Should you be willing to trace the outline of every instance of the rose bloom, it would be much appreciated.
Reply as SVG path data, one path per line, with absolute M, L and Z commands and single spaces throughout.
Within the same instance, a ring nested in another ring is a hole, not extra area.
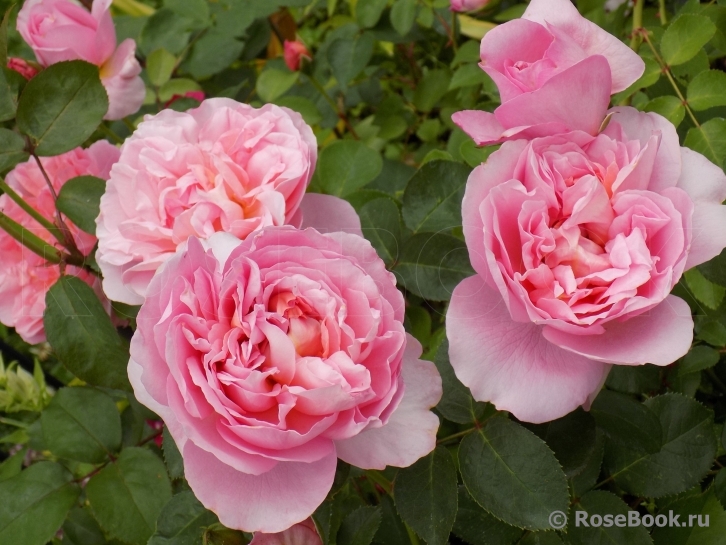
M 17 17 L 17 30 L 34 52 L 39 63 L 45 67 L 62 61 L 81 60 L 94 64 L 100 68 L 100 77 L 109 97 L 109 109 L 104 119 L 115 120 L 136 113 L 142 105 L 146 93 L 143 81 L 139 76 L 141 68 L 135 57 L 136 45 L 134 39 L 127 39 L 116 48 L 116 37 L 115 28 L 109 10 L 112 0 L 94 0 L 91 13 L 71 0 L 26 0 Z
M 612 365 L 667 365 L 686 354 L 692 342 L 693 322 L 688 304 L 669 293 L 684 271 L 717 256 L 726 245 L 726 177 L 721 169 L 696 152 L 680 147 L 674 125 L 655 113 L 641 113 L 631 108 L 614 108 L 609 126 L 596 137 L 580 131 L 528 141 L 508 141 L 469 177 L 463 205 L 464 232 L 471 260 L 478 275 L 465 280 L 455 289 L 446 320 L 451 362 L 458 376 L 478 400 L 491 401 L 498 409 L 512 412 L 518 419 L 537 423 L 559 418 L 595 397 Z
M 303 57 L 311 61 L 312 56 L 305 44 L 300 41 L 293 41 L 285 40 L 284 45 L 284 60 L 288 68 L 293 71 L 299 71 Z
M 490 144 L 518 138 L 531 138 L 577 130 L 581 130 L 593 135 L 597 134 L 610 102 L 610 94 L 625 90 L 642 75 L 645 65 L 641 58 L 622 42 L 582 16 L 569 0 L 532 0 L 521 19 L 510 21 L 489 31 L 481 42 L 481 67 L 495 82 L 499 90 L 502 104 L 492 113 L 475 110 L 457 112 L 452 119 L 480 145 Z
M 129 376 L 138 400 L 161 416 L 183 455 L 185 475 L 197 498 L 229 527 L 246 531 L 278 533 L 309 517 L 324 500 L 333 483 L 338 458 L 363 469 L 408 466 L 434 449 L 438 420 L 431 411 L 441 397 L 441 380 L 433 363 L 420 360 L 421 345 L 403 330 L 404 302 L 393 277 L 370 244 L 359 235 L 280 226 L 262 229 L 241 242 L 227 233 L 218 233 L 203 242 L 194 236 L 157 271 L 137 319 L 138 328 L 132 340 Z
M 317 142 L 310 128 L 297 112 L 270 104 L 258 109 L 223 97 L 204 101 L 200 107 L 184 112 L 165 110 L 155 116 L 148 116 L 121 148 L 121 158 L 113 168 L 97 221 L 99 242 L 97 260 L 104 276 L 104 290 L 110 299 L 130 304 L 141 304 L 146 288 L 158 266 L 191 236 L 207 238 L 217 231 L 228 232 L 241 239 L 264 226 L 290 224 L 301 225 L 301 202 L 314 171 L 317 157 Z M 330 197 L 325 206 L 351 207 L 341 200 Z
M 259 532 L 255 533 L 250 545 L 324 545 L 319 535 L 312 519 L 308 519 L 303 522 L 295 525 L 281 533 L 267 534 Z
M 12 70 L 22 75 L 25 79 L 29 80 L 33 78 L 39 72 L 36 68 L 32 66 L 26 61 L 24 59 L 12 57 L 8 59 L 7 67 Z
M 484 8 L 488 3 L 489 5 L 490 0 L 451 0 L 450 5 L 450 10 L 457 12 L 466 12 L 475 11 Z
M 26 342 L 33 344 L 44 341 L 43 318 L 46 293 L 60 276 L 59 266 L 48 262 L 21 244 L 5 232 L 0 230 L 0 322 L 15 329 Z M 117 148 L 105 141 L 99 141 L 87 149 L 79 148 L 58 156 L 40 159 L 57 193 L 68 180 L 78 176 L 89 175 L 107 179 L 111 166 L 118 158 L 119 152 Z M 6 177 L 6 183 L 37 211 L 51 222 L 55 220 L 55 204 L 49 188 L 35 160 L 32 159 L 15 167 Z M 56 239 L 5 194 L 0 197 L 0 211 L 48 243 L 61 248 Z M 96 243 L 96 237 L 82 231 L 66 218 L 65 222 L 69 229 L 78 248 L 83 255 L 90 255 Z M 73 266 L 66 266 L 66 274 L 77 276 L 100 291 L 100 282 L 88 272 Z

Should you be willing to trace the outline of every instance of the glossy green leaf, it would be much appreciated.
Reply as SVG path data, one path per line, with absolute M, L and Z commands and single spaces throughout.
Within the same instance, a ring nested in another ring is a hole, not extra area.
M 393 27 L 400 35 L 405 36 L 412 28 L 415 20 L 417 9 L 417 4 L 416 0 L 395 0 L 390 13 L 390 20 Z
M 451 75 L 449 71 L 445 69 L 435 69 L 428 71 L 417 85 L 413 97 L 413 102 L 417 109 L 423 112 L 428 112 L 433 109 L 448 91 L 451 80 Z
M 472 497 L 491 514 L 511 525 L 532 530 L 550 529 L 549 515 L 554 511 L 567 512 L 569 500 L 566 478 L 553 453 L 541 439 L 521 426 L 505 418 L 490 418 L 483 427 L 464 438 L 459 448 L 459 465 L 463 481 Z
M 162 48 L 174 55 L 180 54 L 187 44 L 191 35 L 191 28 L 195 25 L 193 20 L 167 8 L 163 8 L 158 10 L 148 19 L 141 32 L 139 43 L 140 50 L 147 55 L 158 49 Z
M 709 70 L 700 73 L 691 81 L 688 87 L 687 96 L 688 103 L 693 109 L 698 111 L 720 106 L 726 105 L 726 93 L 723 92 L 726 87 L 726 73 L 719 70 Z
M 707 16 L 693 14 L 683 14 L 674 19 L 665 32 L 661 40 L 660 48 L 664 60 L 669 66 L 673 66 L 685 63 L 692 58 L 709 42 L 716 32 L 716 27 Z
M 95 389 L 83 387 L 72 388 L 62 388 L 56 393 L 48 407 L 42 412 L 41 419 L 44 437 L 48 450 L 60 457 L 89 463 L 100 463 L 121 447 L 121 420 L 114 401 L 107 395 Z
M 720 355 L 718 351 L 708 346 L 700 345 L 692 348 L 689 352 L 683 359 L 678 369 L 679 374 L 683 375 L 685 374 L 698 372 L 712 367 L 716 365 L 720 359 Z
M 26 161 L 29 156 L 25 149 L 25 141 L 20 135 L 8 129 L 0 128 L 0 173 L 5 172 L 15 167 L 18 163 Z
M 401 219 L 398 207 L 392 199 L 385 197 L 370 200 L 360 209 L 359 214 L 364 237 L 369 240 L 381 258 L 390 266 L 396 263 L 401 251 L 402 239 Z
M 356 19 L 361 27 L 366 28 L 374 27 L 378 22 L 382 14 L 388 3 L 388 0 L 367 0 L 355 3 L 355 13 Z
M 635 451 L 646 453 L 657 453 L 663 445 L 663 434 L 659 418 L 649 407 L 636 401 L 628 396 L 607 390 L 602 390 L 592 404 L 591 413 L 594 417 L 599 428 L 612 440 Z
M 327 50 L 327 59 L 331 66 L 335 78 L 343 87 L 360 74 L 363 69 L 367 66 L 372 56 L 375 42 L 372 36 L 368 33 L 364 33 L 352 39 L 339 39 L 334 41 Z
M 446 545 L 456 517 L 457 509 L 457 472 L 451 455 L 445 447 L 437 447 L 434 451 L 411 466 L 400 470 L 397 475 L 394 485 L 394 499 L 397 511 L 409 526 L 430 545 Z
M 129 358 L 128 343 L 118 335 L 99 299 L 91 287 L 76 277 L 62 276 L 51 288 L 46 295 L 46 308 L 44 316 L 44 327 L 48 340 L 62 363 L 77 376 L 92 385 L 121 389 L 130 389 L 126 370 Z
M 381 512 L 379 507 L 365 506 L 357 509 L 346 516 L 343 520 L 340 526 L 337 537 L 337 543 L 341 545 L 370 545 L 377 531 L 381 521 Z
M 41 72 L 27 83 L 18 103 L 17 120 L 19 130 L 30 137 L 38 154 L 44 156 L 59 155 L 80 145 L 93 134 L 108 110 L 108 96 L 100 80 L 98 67 L 83 61 L 67 61 L 52 65 Z
M 709 261 L 698 266 L 698 270 L 709 280 L 723 287 L 726 287 L 726 248 L 720 254 Z
M 650 101 L 644 106 L 643 110 L 647 112 L 654 112 L 659 114 L 666 118 L 676 127 L 683 121 L 686 112 L 683 103 L 677 97 L 669 95 L 658 97 Z
M 96 226 L 96 219 L 100 212 L 100 200 L 106 190 L 106 181 L 93 176 L 80 176 L 68 180 L 60 190 L 56 204 L 57 208 L 71 220 L 74 224 L 87 233 L 95 234 Z
M 33 465 L 13 478 L 0 482 L 0 543 L 11 545 L 45 545 L 55 534 L 80 494 L 80 487 L 74 482 L 71 474 L 62 465 L 52 462 L 40 462 Z
M 146 62 L 146 68 L 149 79 L 153 86 L 160 87 L 170 80 L 176 64 L 177 60 L 175 56 L 163 48 L 158 48 L 148 55 Z
M 463 279 L 473 274 L 466 245 L 461 239 L 445 234 L 420 233 L 413 236 L 405 242 L 397 266 L 393 269 L 397 276 L 406 288 L 421 297 L 434 301 L 445 301 L 449 300 L 454 289 Z
M 62 526 L 63 534 L 63 544 L 67 541 L 74 545 L 107 545 L 107 541 L 102 530 L 88 508 L 76 507 L 71 510 Z
M 655 545 L 720 545 L 723 541 L 726 534 L 726 514 L 713 488 L 701 494 L 688 496 L 668 504 L 668 508 L 661 513 L 670 520 L 674 519 L 678 522 L 678 526 L 657 527 L 653 529 L 653 538 Z
M 184 477 L 184 473 L 183 460 L 180 452 L 173 438 L 169 432 L 167 427 L 165 426 L 162 433 L 162 448 L 165 462 L 169 475 L 171 479 L 179 479 Z
M 209 3 L 205 0 L 164 0 L 164 6 L 179 15 L 183 16 L 203 22 L 206 22 L 210 16 Z
M 148 540 L 148 545 L 196 545 L 201 542 L 206 528 L 218 521 L 216 515 L 204 508 L 191 491 L 186 491 L 173 496 L 169 502 L 163 507 L 156 524 L 156 533 Z
M 726 295 L 726 288 L 717 284 L 713 283 L 706 278 L 698 268 L 692 268 L 684 273 L 683 279 L 694 297 L 700 302 L 710 309 L 715 310 L 720 306 Z
M 325 193 L 341 197 L 349 195 L 374 180 L 382 170 L 382 159 L 380 154 L 359 141 L 351 140 L 341 140 L 333 143 L 321 151 L 313 184 L 318 183 Z
M 284 94 L 295 84 L 299 77 L 299 72 L 293 72 L 276 69 L 267 69 L 260 74 L 256 84 L 256 90 L 262 100 L 266 102 L 271 102 Z
M 415 233 L 424 232 L 441 232 L 461 225 L 461 204 L 470 170 L 467 166 L 460 163 L 439 160 L 429 162 L 422 166 L 409 182 L 404 193 L 402 213 L 406 226 Z
M 686 147 L 688 147 L 702 154 L 715 164 L 722 167 L 726 156 L 726 120 L 722 118 L 714 118 L 702 124 L 700 128 L 695 127 L 689 130 L 684 143 Z
M 453 529 L 453 533 L 471 545 L 513 545 L 523 533 L 521 529 L 508 525 L 482 509 L 469 494 L 465 486 L 461 485 L 458 489 L 458 510 L 456 519 Z
M 18 104 L 18 95 L 25 85 L 27 81 L 18 73 L 3 66 L 0 69 L 0 122 L 9 120 L 15 117 Z
M 589 545 L 593 543 L 600 543 L 612 545 L 653 545 L 647 529 L 642 526 L 628 527 L 627 518 L 630 511 L 627 504 L 613 494 L 605 491 L 591 491 L 584 495 L 572 508 L 572 512 L 582 511 L 587 513 L 587 526 L 583 523 L 575 525 L 572 514 L 569 521 L 567 537 L 571 545 Z M 601 520 L 592 520 L 593 515 L 598 515 Z
M 171 487 L 163 462 L 149 450 L 141 448 L 126 448 L 115 462 L 111 463 L 90 479 L 86 488 L 87 497 L 95 517 L 108 535 L 133 545 L 145 545 L 156 529 L 156 521 L 163 508 L 171 497 Z

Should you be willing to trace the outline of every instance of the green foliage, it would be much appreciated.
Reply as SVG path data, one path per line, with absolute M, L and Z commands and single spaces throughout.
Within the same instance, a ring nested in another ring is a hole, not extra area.
M 67 181 L 60 190 L 56 204 L 57 209 L 64 214 L 77 226 L 88 233 L 95 234 L 96 225 L 95 220 L 100 211 L 100 200 L 105 191 L 106 181 L 92 176 L 80 176 Z
M 157 521 L 157 528 L 155 534 L 148 540 L 148 545 L 194 545 L 200 542 L 207 528 L 217 522 L 217 516 L 205 509 L 199 501 L 195 498 L 193 493 L 186 491 L 175 495 L 163 508 Z
M 359 141 L 349 140 L 342 140 L 334 143 L 323 150 L 320 156 L 313 183 L 329 194 L 344 197 L 349 195 L 371 182 L 378 176 L 382 169 L 382 160 L 379 154 Z

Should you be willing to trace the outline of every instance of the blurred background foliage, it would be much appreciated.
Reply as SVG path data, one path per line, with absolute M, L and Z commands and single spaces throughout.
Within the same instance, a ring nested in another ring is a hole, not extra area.
M 476 403 L 454 375 L 447 358 L 444 319 L 448 298 L 459 281 L 472 274 L 461 230 L 461 203 L 467 176 L 497 148 L 479 148 L 451 122 L 452 113 L 465 109 L 493 110 L 500 102 L 495 84 L 479 67 L 479 41 L 487 31 L 524 13 L 526 1 L 494 0 L 477 13 L 453 14 L 445 0 L 113 0 L 118 39 L 136 39 L 148 96 L 139 115 L 100 126 L 92 138 L 122 142 L 144 116 L 167 108 L 183 110 L 196 106 L 201 96 L 231 98 L 257 106 L 270 102 L 297 110 L 314 129 L 320 148 L 318 167 L 310 190 L 342 196 L 359 211 L 365 234 L 397 278 L 407 300 L 406 327 L 424 346 L 424 357 L 435 361 L 444 379 L 444 397 L 436 410 L 442 420 L 437 451 L 406 470 L 364 471 L 341 464 L 333 491 L 314 517 L 326 545 L 462 544 L 481 545 L 589 544 L 722 545 L 726 542 L 726 432 L 726 253 L 686 274 L 675 291 L 690 303 L 696 319 L 695 345 L 688 355 L 670 367 L 615 367 L 591 412 L 578 411 L 548 425 L 522 425 L 485 403 Z M 17 545 L 190 544 L 246 544 L 251 536 L 223 528 L 194 498 L 184 480 L 180 455 L 156 418 L 127 392 L 80 381 L 46 344 L 28 347 L 13 331 L 0 326 L 0 543 Z M 613 97 L 613 103 L 661 113 L 676 125 L 682 143 L 724 167 L 726 154 L 726 0 L 576 1 L 580 13 L 631 45 L 647 63 L 643 77 L 629 89 Z M 553 532 L 547 515 L 555 509 L 567 512 L 663 514 L 709 515 L 709 528 L 574 528 Z M 298 70 L 290 70 L 283 57 L 284 41 L 301 41 L 311 53 Z M 33 54 L 14 31 L 14 12 L 9 21 L 8 54 L 32 60 Z M 0 155 L 3 173 L 28 156 L 6 144 Z M 6 129 L 14 128 L 14 104 L 0 99 L 0 116 Z M 116 308 L 133 322 L 134 308 Z M 132 330 L 120 328 L 121 347 Z M 0 9 L 6 11 L 14 2 L 1 0 Z

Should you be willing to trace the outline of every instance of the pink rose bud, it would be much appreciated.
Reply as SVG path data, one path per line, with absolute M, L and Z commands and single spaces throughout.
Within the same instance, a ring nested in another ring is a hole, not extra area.
M 39 71 L 35 67 L 31 66 L 28 62 L 23 59 L 19 58 L 11 57 L 8 61 L 7 67 L 12 70 L 22 75 L 25 79 L 29 80 L 33 78 Z
M 290 528 L 279 533 L 267 534 L 260 532 L 255 533 L 250 545 L 324 545 L 313 522 L 310 518 L 300 523 L 295 525 Z
M 100 68 L 100 76 L 109 96 L 109 110 L 105 119 L 118 119 L 134 113 L 140 108 L 145 96 L 145 86 L 139 75 L 142 69 L 135 57 L 135 41 L 127 38 L 117 49 L 115 28 L 109 10 L 112 0 L 94 0 L 91 12 L 69 0 L 27 0 L 19 12 L 17 19 L 17 30 L 34 52 L 39 63 L 45 67 L 62 61 L 81 60 L 94 64 Z
M 59 267 L 48 262 L 22 245 L 4 231 L 0 232 L 0 322 L 15 329 L 25 341 L 32 344 L 44 341 L 43 317 L 46 293 L 58 279 L 60 275 Z M 87 149 L 79 148 L 58 156 L 40 159 L 57 193 L 66 182 L 74 177 L 88 175 L 107 179 L 112 164 L 118 160 L 120 150 L 102 139 Z M 6 177 L 7 184 L 38 212 L 51 222 L 55 220 L 55 203 L 50 190 L 36 162 L 32 159 L 15 167 Z M 55 238 L 5 194 L 0 197 L 0 211 L 51 245 L 59 246 Z M 90 255 L 96 243 L 96 237 L 82 231 L 66 218 L 65 222 L 69 227 L 75 243 L 83 255 Z M 101 295 L 100 283 L 97 278 L 84 270 L 73 266 L 66 266 L 66 274 L 77 276 L 97 290 Z M 106 309 L 110 311 L 110 303 L 106 302 Z
M 289 69 L 293 71 L 299 71 L 303 57 L 308 60 L 312 60 L 312 55 L 306 46 L 300 41 L 291 41 L 285 40 L 284 45 L 284 60 Z
M 132 304 L 142 304 L 148 283 L 158 266 L 191 236 L 207 238 L 217 231 L 224 231 L 243 239 L 256 230 L 269 225 L 301 224 L 300 205 L 314 171 L 317 158 L 317 142 L 311 129 L 297 112 L 270 104 L 258 109 L 223 97 L 205 100 L 198 108 L 182 112 L 167 110 L 146 119 L 123 145 L 119 162 L 113 167 L 97 220 L 99 243 L 97 259 L 104 276 L 104 290 L 111 299 Z
M 451 0 L 450 7 L 451 10 L 457 12 L 469 12 L 478 10 L 484 8 L 488 3 L 489 5 L 490 0 Z
M 532 0 L 521 19 L 510 21 L 489 31 L 481 42 L 481 67 L 495 82 L 499 90 L 502 104 L 492 113 L 476 110 L 454 113 L 453 120 L 481 146 L 512 139 L 531 138 L 576 130 L 581 130 L 593 135 L 597 134 L 609 104 L 611 94 L 624 90 L 641 76 L 645 66 L 643 60 L 625 44 L 582 16 L 569 0 Z
M 190 98 L 195 100 L 201 103 L 205 100 L 205 93 L 202 91 L 187 91 L 184 95 L 174 94 L 168 102 L 167 101 L 163 108 L 168 108 L 170 105 L 183 98 Z
M 458 377 L 479 401 L 489 401 L 523 421 L 539 423 L 556 419 L 595 399 L 612 365 L 668 365 L 686 354 L 692 345 L 694 323 L 688 303 L 670 293 L 685 271 L 717 256 L 726 245 L 726 177 L 721 169 L 696 152 L 680 146 L 674 125 L 659 115 L 626 107 L 609 110 L 612 116 L 606 130 L 595 136 L 579 131 L 554 136 L 506 142 L 469 176 L 463 204 L 463 228 L 472 264 L 478 274 L 463 281 L 454 291 L 446 319 L 451 361 Z
M 216 233 L 205 241 L 192 237 L 162 264 L 148 287 L 146 301 L 139 312 L 128 371 L 136 398 L 162 418 L 184 458 L 185 475 L 194 495 L 228 527 L 249 532 L 279 533 L 308 518 L 325 499 L 333 484 L 338 458 L 362 469 L 409 466 L 435 448 L 438 419 L 430 410 L 441 399 L 441 380 L 433 363 L 421 360 L 421 345 L 403 329 L 405 303 L 393 277 L 368 241 L 358 234 L 270 226 L 240 241 L 228 233 Z M 330 197 L 322 196 L 314 205 L 326 211 Z M 329 209 L 322 230 L 335 229 Z

